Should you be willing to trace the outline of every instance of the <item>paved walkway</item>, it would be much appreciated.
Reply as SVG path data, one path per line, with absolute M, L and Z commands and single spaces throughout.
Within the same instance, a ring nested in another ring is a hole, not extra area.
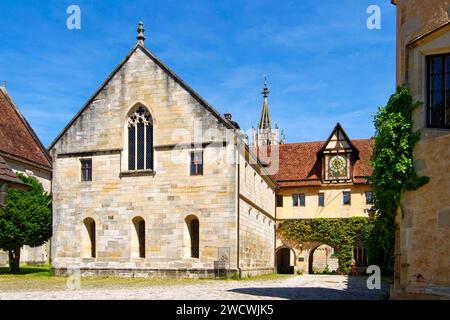
M 231 300 L 254 299 L 293 299 L 298 300 L 303 299 L 307 300 L 318 299 L 346 300 L 359 299 L 385 299 L 387 295 L 389 284 L 382 281 L 382 290 L 367 290 L 365 277 L 351 277 L 335 275 L 305 275 L 268 280 L 219 281 L 221 280 L 202 281 L 184 284 L 153 286 L 140 288 L 106 289 L 89 289 L 42 292 L 0 292 L 0 299 L 108 299 L 159 299 L 176 300 L 183 299 L 206 300 L 227 299 Z

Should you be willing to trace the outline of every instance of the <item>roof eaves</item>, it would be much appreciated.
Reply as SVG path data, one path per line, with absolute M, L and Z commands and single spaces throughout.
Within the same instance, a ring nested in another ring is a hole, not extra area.
M 10 103 L 14 110 L 21 120 L 25 125 L 26 128 L 32 137 L 32 139 L 36 142 L 46 158 L 49 162 L 51 169 L 52 163 L 52 159 L 48 151 L 42 143 L 31 126 L 23 115 L 18 107 L 12 98 L 4 87 L 0 87 L 0 90 L 5 96 Z

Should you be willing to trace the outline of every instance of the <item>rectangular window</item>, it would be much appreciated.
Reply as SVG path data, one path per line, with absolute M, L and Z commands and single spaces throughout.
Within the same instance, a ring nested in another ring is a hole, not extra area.
M 367 205 L 372 204 L 373 204 L 373 193 L 370 191 L 366 191 L 368 192 L 365 192 L 366 203 Z
M 276 195 L 276 206 L 279 207 L 283 207 L 283 196 L 281 195 Z
M 324 193 L 319 193 L 318 196 L 318 206 L 320 207 L 324 207 Z
M 343 204 L 346 205 L 350 205 L 351 203 L 351 193 L 347 191 L 344 191 L 343 194 Z
M 192 176 L 197 175 L 203 175 L 203 151 L 194 151 L 196 152 L 191 152 L 190 172 L 191 177 Z
M 82 159 L 81 162 L 81 180 L 84 181 L 92 181 L 92 159 Z
M 300 206 L 304 206 L 303 207 L 306 205 L 305 201 L 306 203 L 306 199 L 304 194 L 299 194 L 299 202 Z
M 427 57 L 427 126 L 433 128 L 443 128 L 450 129 L 450 54 L 443 54 L 439 55 L 435 55 Z
M 296 207 L 297 207 L 299 203 L 298 194 L 294 194 L 292 195 L 293 201 L 293 206 Z

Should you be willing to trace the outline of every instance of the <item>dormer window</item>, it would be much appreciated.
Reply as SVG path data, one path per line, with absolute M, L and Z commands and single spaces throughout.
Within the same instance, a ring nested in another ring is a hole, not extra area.
M 153 169 L 153 122 L 149 111 L 144 106 L 140 106 L 128 117 L 128 170 L 134 171 L 135 170 L 149 170 Z

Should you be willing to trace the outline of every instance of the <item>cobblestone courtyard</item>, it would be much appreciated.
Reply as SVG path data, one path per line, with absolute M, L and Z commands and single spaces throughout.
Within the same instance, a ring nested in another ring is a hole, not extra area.
M 230 300 L 263 299 L 286 299 L 303 300 L 326 299 L 338 300 L 371 299 L 386 299 L 389 288 L 389 283 L 383 279 L 381 290 L 369 290 L 366 285 L 366 277 L 351 277 L 336 275 L 306 275 L 302 276 L 282 277 L 273 279 L 232 281 L 216 280 L 193 281 L 186 283 L 162 285 L 152 285 L 135 288 L 124 287 L 104 288 L 82 288 L 78 290 L 22 291 L 0 291 L 0 299 L 22 299 L 26 300 L 35 299 L 158 299 L 176 300 L 180 299 L 209 300 L 223 299 Z

